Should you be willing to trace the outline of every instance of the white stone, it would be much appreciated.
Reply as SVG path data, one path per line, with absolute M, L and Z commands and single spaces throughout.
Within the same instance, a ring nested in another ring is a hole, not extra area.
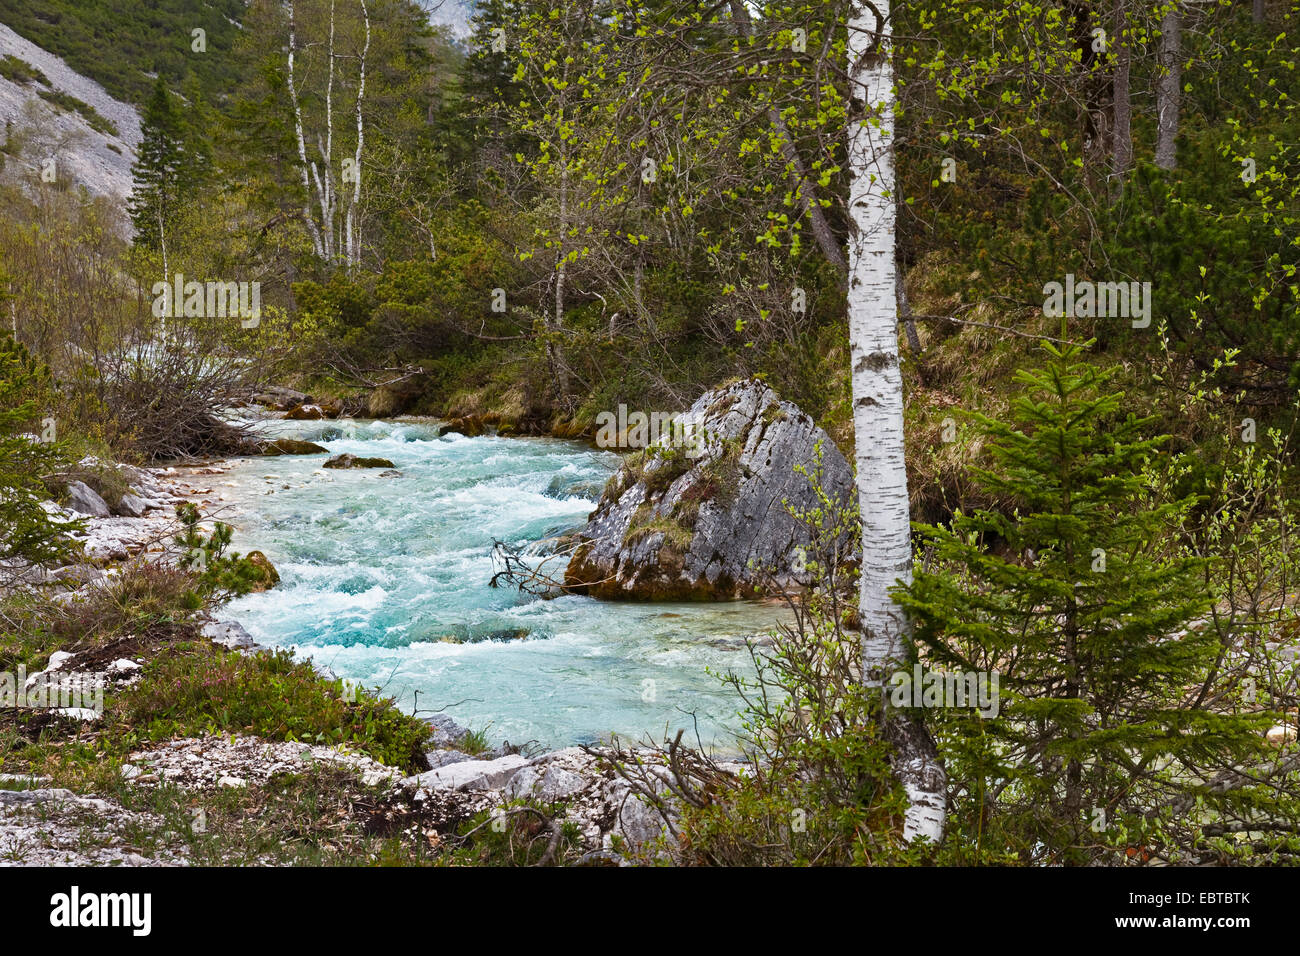
M 494 760 L 486 761 L 472 760 L 448 765 L 412 777 L 404 778 L 403 782 L 431 789 L 475 790 L 496 789 L 505 786 L 511 777 L 528 763 L 527 758 L 519 755 L 507 755 Z

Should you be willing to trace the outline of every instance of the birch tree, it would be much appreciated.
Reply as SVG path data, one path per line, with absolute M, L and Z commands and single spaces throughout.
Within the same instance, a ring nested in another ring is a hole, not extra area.
M 860 588 L 863 681 L 883 686 L 889 672 L 903 661 L 907 639 L 905 619 L 890 590 L 899 582 L 910 583 L 912 562 L 909 505 L 903 431 L 903 396 L 898 341 L 895 175 L 893 153 L 894 76 L 890 59 L 889 1 L 855 0 L 850 9 L 848 25 L 848 69 L 851 109 L 848 128 L 849 199 L 848 312 L 857 475 L 862 531 Z M 899 714 L 885 713 L 898 754 L 896 772 L 909 800 L 903 838 L 926 837 L 937 842 L 942 834 L 945 809 L 945 778 L 930 737 L 922 725 Z
M 365 97 L 367 61 L 371 38 L 371 23 L 366 0 L 358 0 L 364 37 L 360 51 L 356 56 L 357 72 L 354 114 L 353 148 L 348 156 L 340 156 L 336 146 L 336 116 L 335 103 L 337 60 L 348 58 L 337 49 L 337 0 L 329 2 L 323 117 L 314 135 L 314 155 L 307 144 L 311 118 L 305 116 L 300 89 L 298 54 L 299 46 L 296 2 L 290 0 L 288 7 L 289 26 L 286 83 L 292 110 L 299 171 L 306 200 L 301 211 L 317 259 L 328 265 L 342 264 L 350 270 L 360 263 L 361 233 L 358 213 L 362 199 L 362 156 L 365 136 L 363 108 Z M 340 108 L 338 122 L 342 124 L 344 112 Z

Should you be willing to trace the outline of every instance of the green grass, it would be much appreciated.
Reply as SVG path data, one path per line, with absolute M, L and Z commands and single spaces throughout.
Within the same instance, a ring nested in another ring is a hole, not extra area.
M 682 552 L 688 550 L 694 534 L 679 524 L 673 517 L 648 517 L 650 509 L 643 505 L 634 516 L 624 536 L 624 544 L 632 545 L 645 538 L 655 534 L 663 534 L 664 542 Z
M 409 771 L 419 769 L 430 732 L 429 725 L 400 711 L 393 702 L 358 692 L 355 701 L 345 700 L 342 681 L 324 682 L 308 663 L 295 661 L 287 651 L 244 655 L 199 642 L 171 646 L 146 665 L 141 682 L 124 695 L 116 717 L 125 732 L 129 727 L 143 739 L 156 741 L 220 732 L 244 732 L 268 739 L 330 745 L 348 744 L 385 764 Z

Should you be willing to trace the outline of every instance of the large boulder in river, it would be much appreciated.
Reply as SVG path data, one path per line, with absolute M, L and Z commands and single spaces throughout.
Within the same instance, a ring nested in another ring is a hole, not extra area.
M 607 486 L 598 506 L 576 538 L 579 542 L 566 570 L 565 583 L 570 589 L 600 598 L 646 600 L 734 599 L 812 584 L 803 566 L 812 546 L 810 530 L 790 512 L 814 510 L 822 505 L 809 478 L 795 470 L 798 465 L 814 476 L 820 447 L 822 490 L 840 507 L 850 506 L 854 492 L 852 470 L 840 451 L 810 417 L 759 380 L 747 380 L 705 393 L 680 419 L 674 432 L 629 457 Z M 838 544 L 846 559 L 853 551 L 847 533 Z

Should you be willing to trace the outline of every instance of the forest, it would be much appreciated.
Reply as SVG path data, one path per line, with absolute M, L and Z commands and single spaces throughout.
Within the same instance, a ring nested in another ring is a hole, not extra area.
M 387 798 L 388 817 L 438 830 L 442 848 L 385 829 L 362 853 L 312 835 L 290 861 L 585 863 L 625 860 L 693 865 L 1290 866 L 1300 857 L 1300 622 L 1292 532 L 1300 515 L 1300 149 L 1298 5 L 1286 0 L 851 0 L 479 0 L 463 32 L 436 25 L 414 0 L 6 0 L 0 21 L 140 113 L 130 197 L 94 195 L 48 165 L 67 144 L 8 121 L 0 165 L 0 557 L 0 669 L 53 670 L 51 651 L 94 657 L 129 633 L 146 661 L 143 682 L 110 698 L 105 718 L 129 746 L 0 715 L 0 771 L 46 775 L 82 793 L 145 742 L 224 731 L 355 746 L 380 763 L 427 775 L 428 726 L 382 692 L 351 703 L 283 650 L 248 659 L 193 643 L 206 614 L 267 587 L 262 569 L 229 548 L 261 545 L 251 532 L 179 507 L 176 546 L 202 562 L 122 561 L 83 605 L 28 586 L 27 569 L 73 562 L 72 527 L 46 507 L 83 482 L 114 506 L 124 468 L 152 473 L 271 453 L 245 415 L 280 389 L 289 419 L 440 422 L 441 433 L 629 452 L 598 475 L 583 510 L 615 514 L 628 487 L 674 506 L 631 513 L 620 555 L 650 541 L 659 567 L 679 568 L 753 463 L 738 446 L 702 461 L 627 439 L 630 409 L 675 416 L 761 392 L 761 423 L 825 437 L 793 469 L 812 489 L 799 505 L 776 496 L 803 530 L 786 623 L 719 675 L 740 714 L 735 748 L 704 746 L 680 712 L 600 744 L 624 784 L 665 818 L 657 840 L 592 849 L 549 797 L 508 804 L 501 830 L 485 805 L 434 824 Z M 593 538 L 557 579 L 525 549 L 507 558 L 505 581 L 520 592 L 609 605 Z M 104 133 L 110 121 L 14 56 L 2 77 Z M 228 863 L 238 824 L 192 842 L 191 853 Z M 159 791 L 142 804 L 113 780 L 126 807 L 184 816 L 183 797 Z M 217 707 L 201 689 L 235 676 L 252 690 Z M 630 595 L 659 602 L 703 594 L 695 584 Z M 477 726 L 472 756 L 505 759 Z M 292 435 L 355 455 L 320 429 Z

